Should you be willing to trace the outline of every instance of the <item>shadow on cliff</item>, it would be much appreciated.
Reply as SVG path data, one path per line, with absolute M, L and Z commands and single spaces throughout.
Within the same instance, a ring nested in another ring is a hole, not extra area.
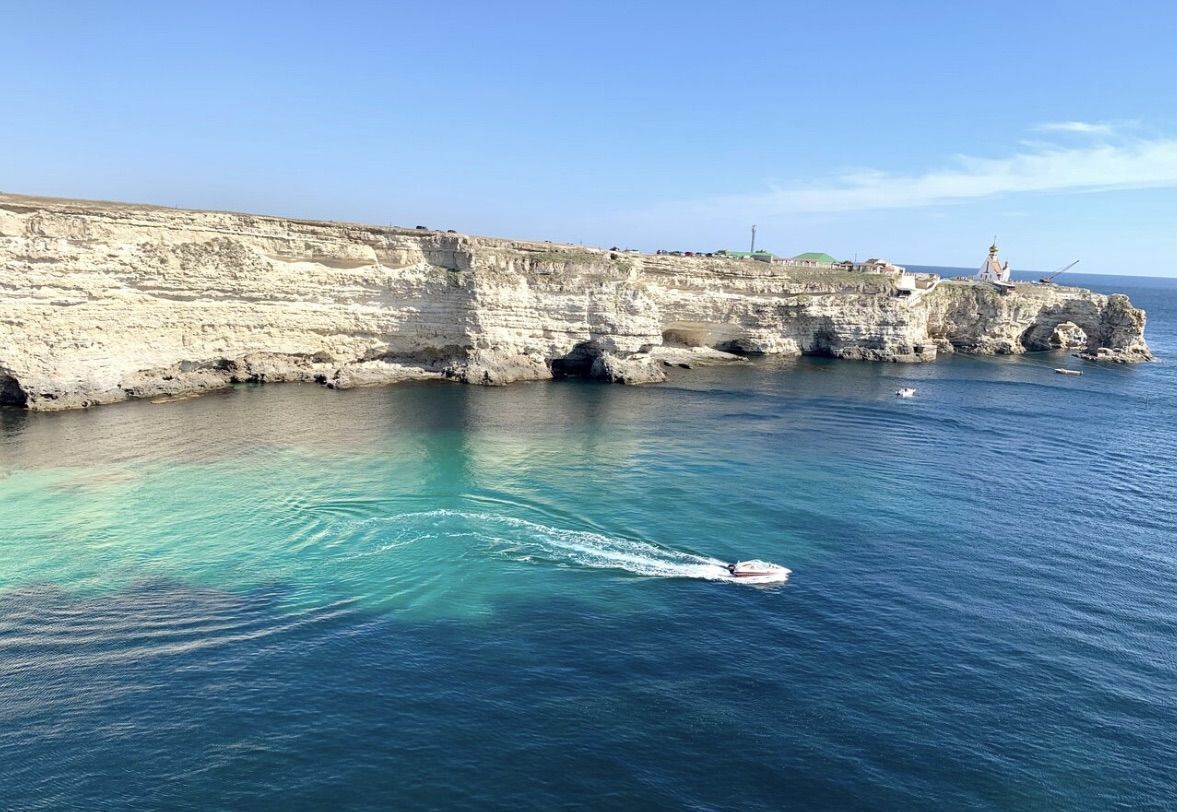
M 2 366 L 0 366 L 0 407 L 7 407 L 25 408 L 27 404 L 27 394 L 17 379 Z
M 572 378 L 585 378 L 589 377 L 595 360 L 602 352 L 592 341 L 578 343 L 564 356 L 552 359 L 548 362 L 553 378 L 557 379 Z

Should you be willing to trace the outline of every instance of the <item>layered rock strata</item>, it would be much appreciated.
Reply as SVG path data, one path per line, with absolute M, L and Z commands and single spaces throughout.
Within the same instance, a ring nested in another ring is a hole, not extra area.
M 1082 343 L 1084 357 L 1121 361 L 1148 360 L 1143 314 L 1124 298 L 1059 286 L 1021 285 L 1005 295 L 990 285 L 945 281 L 928 293 L 901 297 L 886 276 L 715 258 L 652 256 L 443 232 L 120 204 L 0 195 L 0 401 L 37 410 L 75 408 L 133 398 L 181 395 L 245 382 L 305 381 L 340 388 L 427 377 L 490 385 L 579 374 L 628 384 L 663 380 L 666 365 L 690 366 L 691 356 L 709 362 L 749 354 L 816 354 L 860 360 L 931 361 L 940 352 L 1016 353 Z

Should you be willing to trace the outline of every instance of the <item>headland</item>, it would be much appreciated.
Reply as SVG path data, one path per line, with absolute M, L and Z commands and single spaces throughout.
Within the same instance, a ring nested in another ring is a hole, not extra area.
M 1107 296 L 1069 286 L 1022 283 L 1000 286 L 977 280 L 919 279 L 887 269 L 763 261 L 755 257 L 653 255 L 560 244 L 483 237 L 425 228 L 400 228 L 138 205 L 0 194 L 0 403 L 42 411 L 78 408 L 136 398 L 176 397 L 251 382 L 311 381 L 334 388 L 433 378 L 488 385 L 579 375 L 623 384 L 664 381 L 666 366 L 734 362 L 752 354 L 819 355 L 864 361 L 927 362 L 948 351 L 998 355 L 1069 347 L 1090 360 L 1130 363 L 1152 359 L 1144 338 L 1145 314 L 1120 295 Z

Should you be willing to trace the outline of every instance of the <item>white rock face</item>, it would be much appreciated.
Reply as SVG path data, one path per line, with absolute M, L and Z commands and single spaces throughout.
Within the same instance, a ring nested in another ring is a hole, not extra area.
M 619 254 L 571 246 L 482 238 L 450 233 L 119 204 L 0 195 L 0 401 L 40 410 L 74 408 L 138 397 L 177 395 L 223 387 L 235 381 L 313 381 L 340 388 L 433 376 L 486 385 L 580 373 L 623 382 L 661 381 L 664 372 L 649 354 L 652 349 L 702 347 L 745 353 L 821 354 L 863 360 L 928 361 L 944 348 L 997 353 L 1049 348 L 1057 325 L 1070 321 L 1087 335 L 1087 356 L 1123 361 L 1150 359 L 1143 337 L 1144 315 L 1123 297 L 1104 297 L 1080 289 L 1025 285 L 1004 296 L 989 286 L 945 282 L 919 298 L 898 298 L 886 277 L 734 260 Z

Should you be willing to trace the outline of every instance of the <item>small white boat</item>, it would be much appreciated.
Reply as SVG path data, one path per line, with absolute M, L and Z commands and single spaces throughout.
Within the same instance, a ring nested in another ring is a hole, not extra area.
M 910 398 L 915 396 L 917 390 L 912 387 L 904 387 L 896 391 L 896 396 L 903 398 Z
M 1082 375 L 1082 372 L 1077 370 L 1072 370 L 1064 368 L 1055 368 L 1054 372 L 1058 374 L 1069 375 L 1075 376 Z
M 786 581 L 791 573 L 791 569 L 775 564 L 759 560 L 739 561 L 725 567 L 732 578 L 742 583 L 753 584 L 778 583 Z

